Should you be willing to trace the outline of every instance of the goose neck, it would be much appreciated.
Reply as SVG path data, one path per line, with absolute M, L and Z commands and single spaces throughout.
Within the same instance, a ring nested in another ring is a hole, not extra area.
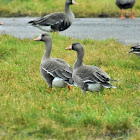
M 77 59 L 75 63 L 74 64 L 73 68 L 75 69 L 83 65 L 83 61 L 84 51 L 83 50 L 81 51 L 77 51 Z
M 72 13 L 70 9 L 70 8 L 69 4 L 65 3 L 65 12 L 67 15 L 71 15 Z
M 52 41 L 46 41 L 45 44 L 46 47 L 45 52 L 42 59 L 50 58 L 51 51 L 52 47 Z

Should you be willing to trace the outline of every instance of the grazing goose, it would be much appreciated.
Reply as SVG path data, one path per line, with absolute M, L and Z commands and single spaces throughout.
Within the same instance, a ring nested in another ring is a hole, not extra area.
M 135 46 L 131 47 L 132 51 L 128 52 L 130 53 L 133 53 L 138 55 L 140 58 L 140 45 Z
M 41 41 L 45 42 L 46 48 L 45 52 L 42 58 L 40 67 L 40 71 L 44 79 L 47 83 L 50 89 L 51 87 L 52 89 L 52 85 L 54 85 L 56 87 L 66 87 L 68 84 L 69 91 L 70 89 L 70 83 L 71 85 L 73 81 L 72 80 L 72 69 L 67 62 L 62 59 L 57 58 L 53 58 L 50 56 L 52 47 L 52 40 L 49 34 L 47 33 L 41 35 L 37 38 L 33 40 L 36 41 Z
M 134 3 L 135 5 L 135 0 L 116 0 L 116 4 L 120 9 L 121 17 L 119 18 L 124 19 L 125 18 L 123 14 L 123 10 L 121 9 L 127 9 L 131 8 L 131 13 L 130 18 L 134 18 L 133 10 L 132 10 Z
M 41 29 L 42 30 L 49 32 L 52 31 L 57 32 L 65 30 L 71 25 L 74 20 L 74 18 L 75 18 L 73 13 L 72 12 L 69 7 L 70 5 L 74 4 L 78 5 L 78 3 L 77 3 L 73 0 L 66 0 L 65 5 L 65 12 L 63 13 L 53 13 L 37 19 L 32 21 L 27 22 L 29 23 L 32 23 L 32 25 L 37 27 Z M 50 26 L 51 28 L 51 30 L 46 30 L 40 27 L 43 26 Z
M 117 80 L 110 79 L 110 77 L 103 71 L 97 67 L 96 66 L 88 65 L 84 65 L 83 62 L 84 50 L 81 44 L 79 43 L 73 43 L 72 46 L 67 47 L 66 49 L 69 50 L 73 50 L 77 51 L 77 59 L 74 64 L 73 66 L 73 70 L 72 77 L 74 81 L 75 86 L 78 86 L 81 90 L 82 88 L 83 93 L 86 93 L 86 91 L 97 92 L 101 90 L 102 90 L 103 87 L 108 88 L 112 87 L 113 88 L 117 88 L 111 84 L 110 81 L 115 81 Z

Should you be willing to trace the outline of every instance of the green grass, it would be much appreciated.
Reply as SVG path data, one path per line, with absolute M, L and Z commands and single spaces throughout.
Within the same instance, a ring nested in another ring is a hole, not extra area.
M 126 53 L 129 49 L 130 46 L 125 46 L 112 39 L 103 41 L 87 40 L 80 40 L 68 38 L 54 34 L 51 34 L 53 41 L 53 45 L 52 56 L 55 57 L 63 58 L 72 66 L 76 58 L 76 52 L 65 50 L 66 47 L 75 41 L 79 41 L 83 44 L 85 51 L 84 64 L 95 65 L 103 69 L 109 74 L 111 78 L 118 80 L 118 82 L 112 82 L 118 89 L 105 89 L 101 92 L 97 93 L 93 93 L 87 92 L 86 96 L 84 96 L 81 90 L 77 87 L 72 87 L 72 91 L 70 93 L 67 88 L 63 89 L 54 88 L 50 93 L 47 85 L 40 75 L 39 69 L 41 58 L 44 52 L 44 43 L 40 42 L 35 42 L 32 40 L 27 39 L 21 40 L 15 38 L 7 35 L 0 35 L 0 101 L 0 139 L 26 140 L 28 139 L 32 140 L 39 139 L 58 139 L 60 140 L 65 139 L 70 140 L 79 139 L 83 140 L 104 139 L 111 139 L 115 138 L 122 139 L 138 140 L 140 136 L 140 80 L 140 60 L 136 55 Z
M 55 2 L 52 0 L 0 0 L 0 16 L 5 16 L 9 17 L 14 16 L 41 16 L 54 12 L 59 12 L 64 11 L 64 6 L 65 0 L 56 0 Z M 96 17 L 100 16 L 113 17 L 119 17 L 120 15 L 120 11 L 118 7 L 116 6 L 115 1 L 117 0 L 74 0 L 79 3 L 79 6 L 71 6 L 72 11 L 73 11 L 77 18 L 78 17 Z M 134 12 L 136 17 L 140 17 L 140 1 L 138 0 L 137 0 L 135 5 L 134 8 Z M 128 16 L 130 15 L 130 10 L 125 10 L 125 15 Z

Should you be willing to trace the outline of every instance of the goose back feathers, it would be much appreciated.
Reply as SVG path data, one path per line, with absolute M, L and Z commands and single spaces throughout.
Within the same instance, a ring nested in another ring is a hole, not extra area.
M 116 0 L 116 5 L 121 9 L 127 9 L 132 8 L 135 3 L 135 0 Z
M 128 52 L 130 53 L 133 53 L 138 55 L 140 58 L 140 45 L 135 46 L 131 47 L 132 51 Z

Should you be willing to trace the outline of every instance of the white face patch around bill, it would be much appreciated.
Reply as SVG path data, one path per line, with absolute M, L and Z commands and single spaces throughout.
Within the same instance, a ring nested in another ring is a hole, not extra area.
M 41 33 L 38 37 L 38 38 L 40 41 L 42 37 Z
M 73 0 L 72 0 L 72 4 L 78 5 L 78 3 Z

